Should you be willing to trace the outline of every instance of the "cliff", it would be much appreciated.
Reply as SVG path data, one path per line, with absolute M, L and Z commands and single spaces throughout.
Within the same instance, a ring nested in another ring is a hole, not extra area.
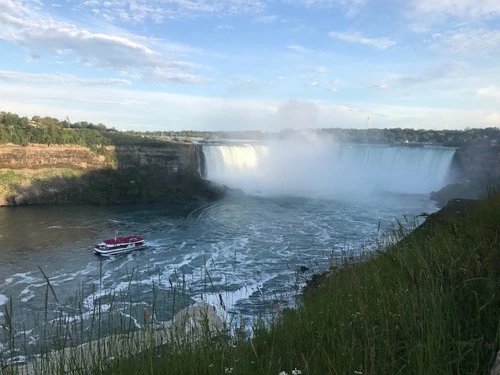
M 195 199 L 212 198 L 221 194 L 221 190 L 204 181 L 198 174 L 198 150 L 196 144 L 184 143 L 165 142 L 164 144 L 152 146 L 132 145 L 107 147 L 99 154 L 92 152 L 88 148 L 76 145 L 30 145 L 26 146 L 0 145 L 0 205 L 40 204 L 57 203 L 82 203 L 111 204 L 156 201 L 160 200 L 187 201 Z
M 437 202 L 439 206 L 444 206 L 452 198 L 475 199 L 480 198 L 485 195 L 488 190 L 494 189 L 498 189 L 500 185 L 500 145 L 495 143 L 491 144 L 484 144 L 470 145 L 458 148 L 455 154 L 452 166 L 451 178 L 453 182 L 439 191 L 431 193 L 431 198 Z
M 474 145 L 458 148 L 455 154 L 454 165 L 460 173 L 459 177 L 463 179 L 490 180 L 494 181 L 500 179 L 500 145 L 495 144 L 491 145 Z

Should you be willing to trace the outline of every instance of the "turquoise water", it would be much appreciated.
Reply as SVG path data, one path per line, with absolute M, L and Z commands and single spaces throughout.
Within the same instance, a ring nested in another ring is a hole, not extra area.
M 155 311 L 156 322 L 168 321 L 173 313 L 188 303 L 201 299 L 210 302 L 229 319 L 245 318 L 248 322 L 279 307 L 293 306 L 294 299 L 306 279 L 327 269 L 330 261 L 336 254 L 357 250 L 373 241 L 387 228 L 398 218 L 436 210 L 434 204 L 424 195 L 381 194 L 351 197 L 347 196 L 327 199 L 292 196 L 252 195 L 238 194 L 218 201 L 192 204 L 158 204 L 105 207 L 83 206 L 37 206 L 0 209 L 0 321 L 4 322 L 11 307 L 14 311 L 15 339 L 23 349 L 9 352 L 6 331 L 0 332 L 0 346 L 5 355 L 13 356 L 40 351 L 40 338 L 53 330 L 57 318 L 73 329 L 71 344 L 95 334 L 95 328 L 90 327 L 93 318 L 98 314 L 112 318 L 117 326 L 134 329 L 143 325 L 143 310 Z M 140 234 L 148 240 L 149 247 L 143 251 L 106 258 L 97 257 L 92 251 L 93 245 L 103 239 L 115 236 L 116 231 L 119 235 Z M 48 285 L 42 271 L 49 278 L 52 289 Z M 110 328 L 105 326 L 100 333 L 107 332 Z

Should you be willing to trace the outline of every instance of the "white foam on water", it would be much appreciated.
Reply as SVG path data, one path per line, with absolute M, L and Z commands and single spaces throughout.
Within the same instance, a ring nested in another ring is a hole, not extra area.
M 5 295 L 1 294 L 0 295 L 0 306 L 5 305 L 9 300 Z
M 64 283 L 73 281 L 75 278 L 88 275 L 96 271 L 98 268 L 95 262 L 89 262 L 85 268 L 80 268 L 79 270 L 73 271 L 69 274 L 67 273 L 63 273 L 49 277 L 50 281 L 52 285 L 59 285 Z
M 16 337 L 20 337 L 27 345 L 36 345 L 37 341 L 37 340 L 33 334 L 34 330 L 35 329 L 31 329 L 23 331 L 21 330 L 17 332 Z
M 123 312 L 120 312 L 121 315 L 133 321 L 134 325 L 136 328 L 141 329 L 142 327 L 142 326 L 135 317 L 132 316 Z
M 22 273 L 17 273 L 5 279 L 5 283 L 1 286 L 7 285 L 11 286 L 16 285 L 21 283 L 30 284 L 41 281 L 41 278 L 31 276 L 29 275 L 33 272 L 31 270 L 30 272 Z
M 31 291 L 31 286 L 29 286 L 25 288 L 20 292 L 20 296 L 22 296 L 22 298 L 20 298 L 20 301 L 25 303 L 35 298 L 35 293 L 32 289 Z

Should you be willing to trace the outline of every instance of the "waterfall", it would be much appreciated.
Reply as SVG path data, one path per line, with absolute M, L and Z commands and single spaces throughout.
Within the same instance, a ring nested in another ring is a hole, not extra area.
M 455 149 L 442 147 L 414 147 L 371 145 L 354 145 L 327 143 L 295 142 L 283 141 L 263 144 L 247 144 L 203 145 L 203 152 L 205 159 L 205 177 L 210 180 L 249 192 L 310 194 L 319 193 L 351 193 L 380 191 L 411 194 L 426 194 L 441 188 L 446 184 Z

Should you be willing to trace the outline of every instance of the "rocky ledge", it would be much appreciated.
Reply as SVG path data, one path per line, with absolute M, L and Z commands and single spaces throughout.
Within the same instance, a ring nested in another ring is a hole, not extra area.
M 26 146 L 0 145 L 0 205 L 52 204 L 61 203 L 115 204 L 160 201 L 187 201 L 216 198 L 225 193 L 225 188 L 216 186 L 201 178 L 198 169 L 200 155 L 197 144 L 166 142 L 162 145 L 150 146 L 140 146 L 136 145 L 108 147 L 98 154 L 85 147 L 74 145 L 30 145 Z

